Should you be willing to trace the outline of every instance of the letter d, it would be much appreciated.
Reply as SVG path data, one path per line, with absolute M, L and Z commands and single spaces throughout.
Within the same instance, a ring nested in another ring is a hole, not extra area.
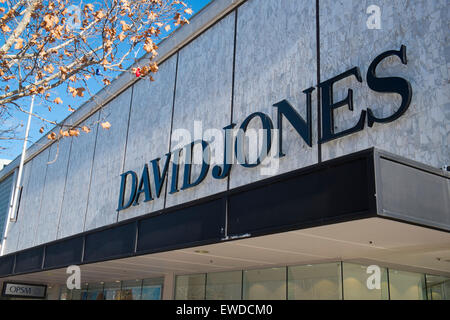
M 128 171 L 122 174 L 121 175 L 121 181 L 119 198 L 117 211 L 119 211 L 127 208 L 132 204 L 135 199 L 137 190 L 137 179 L 138 181 L 137 174 L 133 171 Z M 125 205 L 124 203 L 124 199 L 127 180 L 127 175 L 131 175 L 132 182 L 131 187 L 131 191 L 130 196 L 127 203 Z

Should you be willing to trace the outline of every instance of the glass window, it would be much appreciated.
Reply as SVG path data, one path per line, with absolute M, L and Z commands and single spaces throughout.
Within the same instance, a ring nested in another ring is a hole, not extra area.
M 205 299 L 205 282 L 206 274 L 198 274 L 196 275 L 185 275 L 176 277 L 176 281 L 175 300 L 201 300 Z
M 343 269 L 343 278 L 344 300 L 384 300 L 389 299 L 387 281 L 387 269 L 380 267 L 380 284 L 379 289 L 371 286 L 377 283 L 375 283 L 374 273 L 368 273 L 368 267 L 369 266 L 349 263 L 343 263 L 342 267 Z M 369 289 L 368 282 L 370 282 L 370 287 Z
M 232 271 L 230 272 L 226 272 L 208 273 L 206 280 L 206 300 L 241 300 L 241 294 L 242 271 Z
M 433 300 L 450 300 L 450 278 L 441 276 L 430 275 L 426 275 L 426 283 L 428 291 L 428 299 Z
M 67 286 L 63 285 L 60 288 L 60 300 L 71 300 L 71 290 L 68 289 Z
M 288 299 L 297 300 L 335 300 L 342 299 L 341 263 L 328 263 L 326 264 L 307 265 L 288 267 Z
M 103 288 L 103 284 L 97 283 L 92 283 L 94 284 L 89 284 L 88 289 L 87 296 L 87 300 L 104 300 Z
M 286 299 L 286 270 L 285 266 L 280 268 L 271 268 L 265 269 L 244 271 L 243 278 L 243 300 L 249 300 L 261 299 L 272 300 L 282 300 Z
M 120 293 L 121 283 L 119 282 L 113 282 L 111 283 L 105 283 L 104 286 L 104 294 L 105 300 L 120 300 Z
M 142 280 L 130 280 L 128 281 L 124 281 L 122 282 L 120 299 L 123 300 L 140 300 L 141 298 L 142 282 Z
M 142 293 L 142 300 L 161 300 L 162 296 L 162 292 L 163 288 L 164 278 L 154 278 L 150 279 L 145 279 L 143 280 Z
M 71 300 L 81 300 L 81 290 L 77 289 L 73 289 L 72 291 L 71 289 Z
M 87 300 L 88 286 L 88 285 L 86 282 L 85 284 L 81 286 L 81 290 L 79 292 L 78 299 L 76 300 Z M 74 291 L 76 291 L 75 289 Z
M 426 299 L 425 282 L 425 275 L 423 274 L 402 271 L 394 270 L 389 269 L 389 275 L 390 297 L 393 300 L 422 300 Z

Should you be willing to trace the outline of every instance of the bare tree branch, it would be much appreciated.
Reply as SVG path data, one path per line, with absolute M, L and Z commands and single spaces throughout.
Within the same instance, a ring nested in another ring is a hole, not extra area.
M 106 0 L 77 7 L 68 0 L 0 0 L 0 34 L 4 35 L 0 43 L 0 108 L 9 112 L 0 112 L 0 116 L 10 114 L 14 110 L 25 114 L 29 114 L 22 106 L 25 98 L 34 96 L 51 110 L 53 106 L 64 102 L 54 91 L 63 85 L 72 97 L 84 97 L 84 92 L 92 95 L 88 85 L 93 79 L 108 87 L 112 78 L 122 71 L 133 73 L 138 77 L 153 80 L 152 74 L 158 71 L 158 67 L 154 60 L 157 54 L 157 41 L 161 40 L 161 35 L 175 27 L 188 23 L 187 18 L 192 12 L 183 1 L 173 0 Z M 60 135 L 51 132 L 48 138 L 53 140 L 79 134 L 80 130 L 90 132 L 88 127 L 67 127 L 48 119 L 37 111 L 31 115 L 45 126 L 60 126 Z M 136 69 L 130 70 L 126 68 L 136 61 L 139 52 L 149 53 L 149 60 Z M 14 121 L 9 121 L 11 128 L 15 128 Z

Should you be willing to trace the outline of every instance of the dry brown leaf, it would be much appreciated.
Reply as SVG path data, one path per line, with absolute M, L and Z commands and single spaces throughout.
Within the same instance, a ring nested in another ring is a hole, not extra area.
M 54 68 L 52 64 L 48 64 L 50 65 L 47 65 L 43 67 L 44 71 L 46 71 L 46 72 L 51 74 L 52 73 L 54 72 Z
M 55 98 L 53 102 L 57 104 L 62 104 L 63 102 L 63 101 L 60 97 L 56 97 L 58 98 Z
M 121 33 L 120 33 L 118 37 L 120 41 L 123 41 L 126 37 L 126 36 L 123 32 Z
M 0 28 L 1 28 L 1 29 L 4 33 L 11 32 L 11 29 L 6 24 L 2 24 Z
M 65 130 L 63 131 L 64 130 L 60 130 L 60 135 L 64 137 L 69 137 L 69 132 Z
M 102 122 L 101 125 L 103 129 L 108 129 L 106 130 L 110 129 L 111 125 L 107 120 L 106 122 Z
M 75 88 L 68 86 L 68 90 L 72 95 L 74 97 L 78 96 L 83 98 L 84 94 L 85 89 L 83 87 Z
M 69 136 L 79 136 L 80 133 L 79 132 L 77 129 L 70 129 L 69 132 Z
M 18 38 L 15 43 L 14 49 L 19 50 L 23 48 L 23 41 L 25 41 L 21 38 Z
M 123 21 L 120 21 L 121 26 L 122 24 L 122 30 L 125 32 L 131 29 L 131 28 L 126 22 L 122 20 Z

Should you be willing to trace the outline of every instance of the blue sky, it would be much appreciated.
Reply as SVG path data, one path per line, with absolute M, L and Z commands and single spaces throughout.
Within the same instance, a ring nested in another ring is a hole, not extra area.
M 46 105 L 35 104 L 35 112 L 50 120 L 60 122 L 70 114 L 68 107 L 69 105 L 75 109 L 82 105 L 87 100 L 91 97 L 86 93 L 84 98 L 74 98 L 66 92 L 66 85 L 63 85 L 55 91 L 55 97 L 58 96 L 63 100 L 63 104 L 54 107 L 51 112 L 49 112 Z M 22 152 L 23 141 L 12 141 L 7 144 L 2 144 L 8 148 L 5 150 L 0 150 L 0 159 L 14 159 Z M 43 135 L 38 132 L 43 123 L 37 119 L 32 118 L 28 147 Z M 194 15 L 213 0 L 183 0 L 187 5 L 193 9 Z M 23 126 L 18 134 L 18 138 L 23 138 L 25 133 L 25 128 L 27 117 L 24 113 L 17 112 L 11 121 L 24 124 Z M 102 78 L 101 78 L 96 81 L 92 80 L 89 84 L 89 89 L 93 95 L 103 87 L 99 83 Z M 30 99 L 21 99 L 20 103 L 27 111 L 29 108 Z M 44 134 L 51 129 L 51 125 L 45 127 Z M 78 3 L 78 1 L 73 1 L 74 3 Z

